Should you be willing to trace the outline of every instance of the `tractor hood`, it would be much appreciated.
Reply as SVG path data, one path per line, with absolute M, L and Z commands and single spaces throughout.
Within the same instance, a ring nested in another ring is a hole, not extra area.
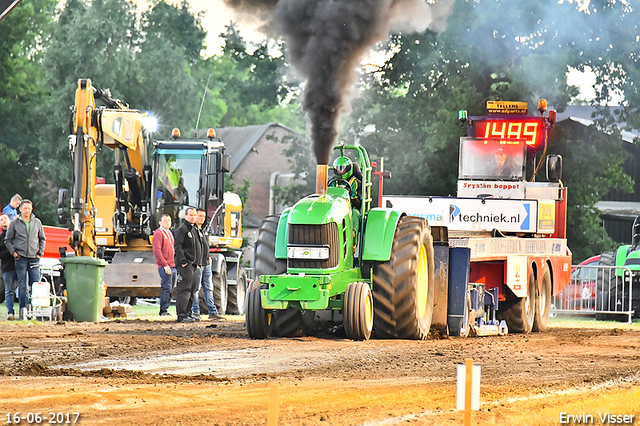
M 343 188 L 333 188 L 328 188 L 327 194 L 316 194 L 308 196 L 302 199 L 292 207 L 289 213 L 288 220 L 288 224 L 323 224 L 331 222 L 341 223 L 344 217 L 348 216 L 350 212 L 349 196 L 347 190 Z

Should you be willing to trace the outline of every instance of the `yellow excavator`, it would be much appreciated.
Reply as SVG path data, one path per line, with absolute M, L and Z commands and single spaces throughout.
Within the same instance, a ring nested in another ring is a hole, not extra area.
M 225 173 L 229 171 L 230 156 L 225 154 L 225 145 L 210 128 L 205 139 L 182 140 L 176 128 L 170 140 L 160 141 L 150 140 L 157 124 L 150 115 L 130 108 L 126 103 L 112 98 L 110 92 L 93 86 L 90 79 L 79 79 L 70 117 L 69 151 L 73 166 L 73 185 L 71 193 L 61 188 L 58 198 L 58 219 L 61 224 L 67 224 L 72 232 L 70 244 L 77 256 L 99 257 L 109 261 L 104 271 L 104 279 L 109 297 L 160 297 L 160 282 L 152 251 L 151 237 L 163 214 L 171 214 L 174 227 L 179 226 L 187 206 L 203 208 L 209 216 L 206 224 L 210 232 L 210 250 L 216 303 L 223 313 L 244 314 L 244 298 L 246 286 L 246 276 L 240 262 L 242 239 L 241 200 L 237 194 L 224 191 Z M 113 184 L 96 183 L 96 158 L 105 146 L 114 151 Z M 96 100 L 105 105 L 97 107 Z

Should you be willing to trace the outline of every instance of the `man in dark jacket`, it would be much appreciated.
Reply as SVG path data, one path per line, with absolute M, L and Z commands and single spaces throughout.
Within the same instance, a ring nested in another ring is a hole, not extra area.
M 33 207 L 30 200 L 24 199 L 20 205 L 20 216 L 12 221 L 7 231 L 5 239 L 5 245 L 14 258 L 19 288 L 20 317 L 23 319 L 23 308 L 26 308 L 28 304 L 31 284 L 40 281 L 39 259 L 43 256 L 46 242 L 42 224 L 39 219 L 32 214 Z
M 196 226 L 193 228 L 198 228 L 202 247 L 200 267 L 197 271 L 196 278 L 196 289 L 194 295 L 192 310 L 193 315 L 197 322 L 200 317 L 200 308 L 199 291 L 201 287 L 204 295 L 204 301 L 208 311 L 209 319 L 222 319 L 218 312 L 214 302 L 213 289 L 211 280 L 212 276 L 211 265 L 209 255 L 209 236 L 204 227 L 207 218 L 205 209 L 196 209 Z
M 182 223 L 176 230 L 174 234 L 175 238 L 175 263 L 178 275 L 176 297 L 176 303 L 177 321 L 183 323 L 190 323 L 196 320 L 189 315 L 193 302 L 193 295 L 196 285 L 196 273 L 201 257 L 201 251 L 200 240 L 195 229 L 196 209 L 192 207 L 188 207 L 185 212 L 185 218 Z
M 11 222 L 10 216 L 6 213 L 0 213 L 0 226 L 2 229 L 2 234 L 0 234 L 0 258 L 2 265 L 2 274 L 4 279 L 5 293 L 5 301 L 8 313 L 7 320 L 14 320 L 15 318 L 14 305 L 15 293 L 17 289 L 17 278 L 15 268 L 15 259 L 5 246 L 4 237 Z

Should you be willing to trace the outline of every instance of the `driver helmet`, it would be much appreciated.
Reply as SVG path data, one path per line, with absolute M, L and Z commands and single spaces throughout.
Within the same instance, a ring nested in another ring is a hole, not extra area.
M 333 164 L 334 174 L 342 178 L 343 179 L 348 180 L 352 176 L 353 172 L 353 168 L 352 161 L 347 157 L 341 156 L 336 158 Z

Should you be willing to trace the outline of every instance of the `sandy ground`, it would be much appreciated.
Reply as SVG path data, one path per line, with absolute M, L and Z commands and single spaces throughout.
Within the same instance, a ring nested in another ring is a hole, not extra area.
M 281 425 L 390 425 L 403 424 L 436 425 L 463 424 L 464 413 L 456 410 L 456 365 L 471 357 L 481 368 L 481 409 L 472 416 L 473 424 L 561 424 L 561 413 L 594 415 L 594 424 L 600 424 L 598 404 L 608 399 L 615 415 L 636 415 L 629 424 L 640 424 L 640 330 L 622 325 L 603 329 L 555 327 L 544 333 L 461 339 L 451 338 L 422 341 L 384 340 L 352 342 L 336 333 L 324 333 L 315 337 L 250 340 L 246 334 L 242 317 L 228 317 L 223 321 L 204 321 L 194 324 L 179 324 L 160 317 L 92 323 L 0 323 L 0 417 L 0 423 L 13 423 L 15 412 L 25 419 L 20 424 L 70 424 L 107 425 L 265 425 L 270 414 Z

